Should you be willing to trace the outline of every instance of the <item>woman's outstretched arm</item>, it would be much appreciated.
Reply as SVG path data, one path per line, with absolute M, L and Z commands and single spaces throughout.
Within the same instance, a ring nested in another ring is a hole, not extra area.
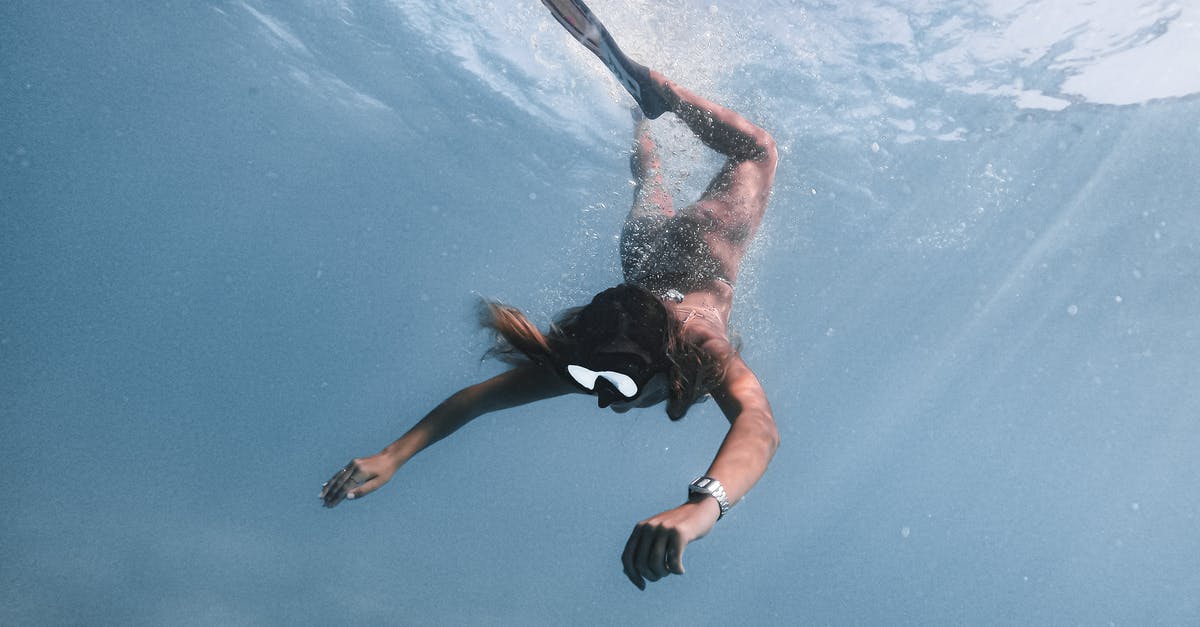
M 551 371 L 534 366 L 521 366 L 456 392 L 430 412 L 406 433 L 376 455 L 354 459 L 341 469 L 323 486 L 320 496 L 326 507 L 334 507 L 346 499 L 356 499 L 371 493 L 389 481 L 396 471 L 418 453 L 483 414 L 509 408 L 568 393 L 574 390 Z
M 765 392 L 755 374 L 739 356 L 733 355 L 728 366 L 724 386 L 713 396 L 732 425 L 708 470 L 708 476 L 721 480 L 731 506 L 739 501 L 763 475 L 779 444 L 779 433 Z
M 713 396 L 732 425 L 706 474 L 723 484 L 730 505 L 737 503 L 763 475 L 779 443 L 779 434 L 763 388 L 751 369 L 736 354 L 729 357 L 724 384 Z M 638 523 L 631 534 L 622 557 L 625 574 L 640 589 L 645 589 L 645 581 L 656 581 L 670 574 L 683 574 L 682 556 L 687 544 L 706 535 L 720 517 L 720 507 L 715 497 L 690 498 L 684 504 Z

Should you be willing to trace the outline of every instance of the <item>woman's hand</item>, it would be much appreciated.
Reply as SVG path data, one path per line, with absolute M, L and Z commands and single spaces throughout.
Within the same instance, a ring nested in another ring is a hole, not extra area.
M 331 479 L 324 484 L 320 494 L 324 506 L 328 508 L 336 507 L 343 499 L 357 499 L 374 491 L 389 481 L 398 467 L 387 453 L 381 453 L 370 457 L 353 459 L 347 465 L 336 472 Z
M 721 513 L 717 501 L 709 496 L 685 504 L 652 517 L 637 524 L 627 542 L 622 558 L 625 574 L 635 586 L 644 591 L 646 580 L 654 582 L 670 574 L 684 575 L 682 559 L 687 544 L 704 536 L 710 531 Z

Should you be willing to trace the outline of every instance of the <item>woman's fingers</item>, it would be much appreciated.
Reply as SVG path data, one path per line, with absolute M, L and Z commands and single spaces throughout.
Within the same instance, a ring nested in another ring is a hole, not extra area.
M 340 503 L 346 496 L 347 491 L 357 485 L 357 481 L 362 480 L 355 477 L 356 473 L 361 474 L 357 466 L 357 460 L 353 460 L 337 471 L 324 487 L 320 495 L 324 502 L 324 507 L 333 507 Z
M 682 561 L 682 557 L 687 544 L 680 533 L 673 533 L 671 539 L 668 544 L 665 558 L 668 571 L 673 574 L 682 575 L 685 573 Z
M 661 546 L 663 541 L 662 530 L 658 527 L 643 523 L 643 532 L 635 558 L 635 566 L 642 577 L 651 582 L 659 581 L 666 574 L 661 562 L 664 557 L 665 547 Z M 654 564 L 655 554 L 660 562 L 657 566 Z
M 641 590 L 645 590 L 645 583 L 635 563 L 635 558 L 639 550 L 643 528 L 643 524 L 639 523 L 635 527 L 628 540 L 624 551 L 622 555 L 622 561 L 625 574 L 633 584 Z
M 356 487 L 351 488 L 347 493 L 346 498 L 351 500 L 360 498 L 376 490 L 384 484 L 380 477 L 376 476 L 372 476 L 371 478 Z
M 337 471 L 330 479 L 323 484 L 320 498 L 324 500 L 328 503 L 328 501 L 341 483 L 342 476 L 345 472 L 345 467 Z
M 675 532 L 665 529 L 656 529 L 643 567 L 649 581 L 657 581 L 665 577 L 669 574 L 666 564 L 666 550 L 670 537 Z
M 635 527 L 628 540 L 622 556 L 624 571 L 628 579 L 640 589 L 645 590 L 646 581 L 655 582 L 671 574 L 683 574 L 682 555 L 687 543 L 683 535 L 678 529 L 659 523 L 644 521 Z

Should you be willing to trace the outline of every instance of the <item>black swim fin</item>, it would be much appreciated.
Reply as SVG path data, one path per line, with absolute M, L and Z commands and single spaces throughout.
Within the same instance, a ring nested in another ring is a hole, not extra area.
M 630 59 L 622 52 L 605 27 L 581 0 L 541 0 L 558 22 L 580 42 L 598 57 L 633 97 L 647 118 L 654 119 L 671 109 L 657 86 L 650 80 L 648 68 Z

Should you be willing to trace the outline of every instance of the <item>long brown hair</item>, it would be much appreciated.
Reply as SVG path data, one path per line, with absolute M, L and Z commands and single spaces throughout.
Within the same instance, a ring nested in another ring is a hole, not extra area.
M 580 319 L 587 306 L 567 309 L 557 315 L 547 331 L 543 332 L 518 309 L 495 301 L 483 299 L 480 309 L 480 325 L 495 332 L 495 344 L 485 355 L 516 365 L 530 363 L 559 372 L 563 365 L 578 357 L 584 349 L 582 338 L 588 333 Z M 661 307 L 666 326 L 662 350 L 668 382 L 669 400 L 667 407 L 668 416 L 673 420 L 680 420 L 690 407 L 716 388 L 724 377 L 724 367 L 720 359 L 684 337 L 682 324 L 669 313 L 656 295 L 640 287 L 624 284 L 619 287 L 639 295 L 646 306 Z

